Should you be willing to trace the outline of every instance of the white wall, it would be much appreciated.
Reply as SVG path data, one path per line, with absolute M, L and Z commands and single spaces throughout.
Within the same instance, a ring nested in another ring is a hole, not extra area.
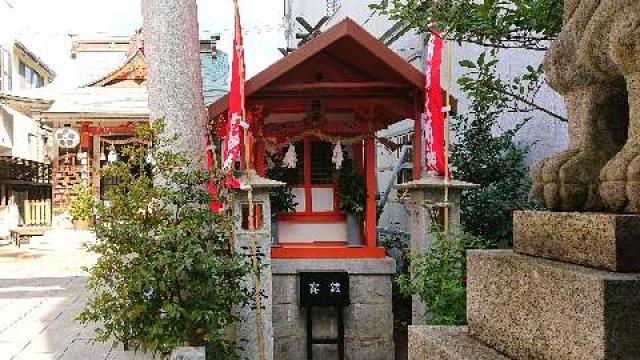
M 0 156 L 12 156 L 35 161 L 44 162 L 44 145 L 42 137 L 45 133 L 39 126 L 39 122 L 13 109 L 6 105 L 1 105 L 0 110 Z M 5 139 L 8 135 L 9 139 Z

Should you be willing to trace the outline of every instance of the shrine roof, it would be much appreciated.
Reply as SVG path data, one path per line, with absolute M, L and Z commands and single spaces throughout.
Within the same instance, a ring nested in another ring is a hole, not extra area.
M 108 114 L 121 115 L 143 116 L 148 117 L 148 93 L 146 87 L 87 87 L 58 92 L 55 96 L 53 104 L 49 110 L 43 113 L 44 117 L 48 118 L 53 116 L 66 114 L 71 117 L 75 114 L 86 116 L 91 113 L 104 115 Z
M 358 89 L 358 83 L 366 83 L 369 88 L 399 88 L 423 92 L 425 79 L 421 72 L 352 20 L 346 18 L 273 64 L 247 81 L 245 85 L 245 92 L 247 99 L 268 88 L 274 85 L 285 91 L 294 92 L 291 82 L 297 82 L 296 89 L 306 90 L 313 85 L 313 80 L 308 79 L 310 73 L 314 73 L 316 65 L 322 64 L 330 71 L 341 72 L 342 78 L 332 83 L 333 79 L 318 80 L 324 91 L 345 93 L 349 88 L 338 88 L 343 84 L 351 84 Z M 209 118 L 214 118 L 228 109 L 228 96 L 225 95 L 209 106 Z

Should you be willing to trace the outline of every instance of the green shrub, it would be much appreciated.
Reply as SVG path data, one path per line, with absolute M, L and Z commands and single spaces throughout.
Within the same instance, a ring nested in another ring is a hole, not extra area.
M 341 167 L 338 173 L 338 187 L 337 192 L 341 210 L 347 213 L 351 213 L 358 216 L 362 216 L 364 214 L 366 198 L 366 186 L 364 176 L 353 168 L 353 160 L 349 158 L 345 158 Z
M 449 239 L 439 228 L 433 227 L 430 232 L 435 242 L 423 253 L 411 254 L 409 269 L 414 276 L 400 275 L 396 281 L 400 292 L 406 296 L 417 295 L 425 302 L 427 325 L 461 325 L 466 324 L 466 249 L 484 249 L 496 246 L 493 242 L 481 238 L 463 234 L 454 239 Z
M 96 202 L 91 190 L 86 184 L 82 183 L 83 184 L 77 184 L 71 189 L 72 199 L 70 205 L 70 214 L 73 220 L 79 220 L 79 221 L 92 219 L 92 212 Z
M 247 275 L 248 267 L 231 247 L 232 217 L 228 212 L 213 213 L 209 211 L 210 195 L 205 187 L 213 176 L 215 184 L 221 184 L 223 177 L 217 172 L 200 171 L 197 165 L 183 153 L 171 151 L 171 143 L 176 140 L 163 136 L 163 123 L 157 120 L 153 126 L 143 125 L 137 129 L 137 137 L 152 145 L 125 147 L 122 159 L 111 164 L 104 170 L 104 175 L 120 177 L 121 182 L 110 188 L 106 195 L 108 206 L 101 204 L 97 207 L 98 223 L 94 226 L 98 241 L 89 248 L 99 255 L 97 262 L 89 271 L 87 286 L 93 296 L 78 318 L 82 322 L 97 322 L 97 341 L 116 340 L 126 342 L 134 348 L 166 354 L 175 346 L 206 346 L 208 358 L 232 358 L 233 344 L 227 340 L 228 329 L 237 319 L 232 310 L 233 305 L 246 303 L 249 298 L 248 291 L 241 286 L 241 279 Z
M 274 218 L 280 213 L 294 212 L 297 204 L 295 197 L 290 186 L 288 185 L 273 188 L 270 192 L 271 215 Z M 267 178 L 284 182 L 290 184 L 292 181 L 290 174 L 292 169 L 283 168 L 280 163 L 267 170 Z

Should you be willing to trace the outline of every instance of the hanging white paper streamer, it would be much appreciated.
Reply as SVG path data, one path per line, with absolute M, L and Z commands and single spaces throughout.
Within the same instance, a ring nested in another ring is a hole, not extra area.
M 292 144 L 290 144 L 288 149 L 283 159 L 283 167 L 292 169 L 296 168 L 297 162 L 297 155 L 295 150 L 295 146 Z
M 107 161 L 110 163 L 112 163 L 118 160 L 118 155 L 116 151 L 115 150 L 111 150 L 108 155 L 107 157 Z
M 338 141 L 335 146 L 333 150 L 332 163 L 335 164 L 335 168 L 340 171 L 344 159 L 343 154 L 341 143 L 342 142 Z

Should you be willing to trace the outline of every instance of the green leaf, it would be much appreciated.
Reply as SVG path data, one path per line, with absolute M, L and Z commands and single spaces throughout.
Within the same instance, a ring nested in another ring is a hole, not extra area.
M 459 62 L 460 66 L 461 66 L 465 68 L 476 68 L 476 64 L 469 60 L 466 59 Z

